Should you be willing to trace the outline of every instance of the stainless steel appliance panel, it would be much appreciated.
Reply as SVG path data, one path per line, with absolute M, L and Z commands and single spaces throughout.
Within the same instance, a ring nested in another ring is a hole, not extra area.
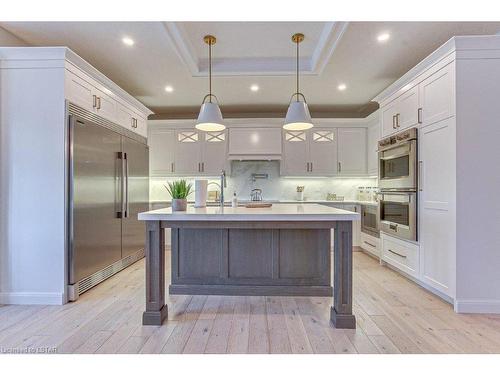
M 122 221 L 122 258 L 130 255 L 145 247 L 145 223 L 138 220 L 138 213 L 149 210 L 149 148 L 145 145 L 129 138 L 123 136 L 122 141 L 123 158 L 125 179 L 124 182 L 124 213 Z
M 70 211 L 69 215 L 70 225 L 69 275 L 70 285 L 100 270 L 121 258 L 121 219 L 116 215 L 119 209 L 121 198 L 120 194 L 121 164 L 117 157 L 121 149 L 121 136 L 117 133 L 76 116 L 70 116 Z
M 380 226 L 380 230 L 386 233 L 399 238 L 413 241 L 417 241 L 417 192 L 389 192 L 385 191 L 380 193 L 379 208 Z

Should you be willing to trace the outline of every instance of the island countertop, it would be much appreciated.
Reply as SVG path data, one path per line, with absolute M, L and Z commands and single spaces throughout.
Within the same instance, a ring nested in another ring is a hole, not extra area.
M 273 206 L 268 208 L 248 208 L 240 206 L 235 208 L 229 207 L 210 207 L 196 208 L 192 205 L 188 206 L 187 211 L 179 212 L 172 212 L 171 208 L 165 208 L 139 213 L 138 218 L 144 221 L 165 221 L 169 222 L 186 221 L 299 221 L 356 221 L 360 220 L 360 214 L 354 212 L 318 204 L 273 204 Z

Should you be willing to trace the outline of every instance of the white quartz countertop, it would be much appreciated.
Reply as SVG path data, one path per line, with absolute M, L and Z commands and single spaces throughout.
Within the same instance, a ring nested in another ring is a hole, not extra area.
M 311 204 L 315 203 L 319 204 L 338 205 L 361 205 L 378 206 L 378 202 L 374 201 L 345 200 L 341 201 L 333 200 L 329 200 L 313 199 L 301 201 L 294 200 L 290 200 L 282 199 L 284 200 L 265 199 L 264 202 L 274 203 L 291 204 Z M 158 204 L 170 204 L 170 201 L 152 201 L 149 203 Z M 252 202 L 249 200 L 239 200 L 238 203 L 247 203 Z M 225 200 L 226 204 L 231 204 L 231 200 Z M 214 201 L 207 202 L 211 204 L 215 204 L 217 203 Z M 188 201 L 188 203 L 192 203 L 195 201 Z
M 355 212 L 349 211 L 314 203 L 298 204 L 275 204 L 271 207 L 267 208 L 224 207 L 223 209 L 219 207 L 212 207 L 196 208 L 189 204 L 186 212 L 172 212 L 171 208 L 165 208 L 139 213 L 138 220 L 153 221 L 159 220 L 172 222 L 181 221 L 295 221 L 299 222 L 310 221 L 356 221 L 360 220 L 360 214 Z

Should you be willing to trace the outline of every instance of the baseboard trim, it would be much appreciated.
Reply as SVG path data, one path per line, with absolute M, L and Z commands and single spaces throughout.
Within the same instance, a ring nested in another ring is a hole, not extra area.
M 14 292 L 0 292 L 0 304 L 8 304 L 31 305 L 63 305 L 66 301 L 66 296 L 62 293 L 36 293 Z
M 500 300 L 481 300 L 456 300 L 454 307 L 455 312 L 460 313 L 468 313 L 491 314 L 500 314 Z

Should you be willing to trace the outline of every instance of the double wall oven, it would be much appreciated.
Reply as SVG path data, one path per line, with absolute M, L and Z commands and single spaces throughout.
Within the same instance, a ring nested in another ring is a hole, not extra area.
M 379 163 L 379 210 L 380 230 L 393 236 L 403 239 L 414 241 L 418 241 L 417 232 L 417 165 L 418 161 L 417 150 L 417 129 L 413 128 L 381 140 L 378 147 Z

